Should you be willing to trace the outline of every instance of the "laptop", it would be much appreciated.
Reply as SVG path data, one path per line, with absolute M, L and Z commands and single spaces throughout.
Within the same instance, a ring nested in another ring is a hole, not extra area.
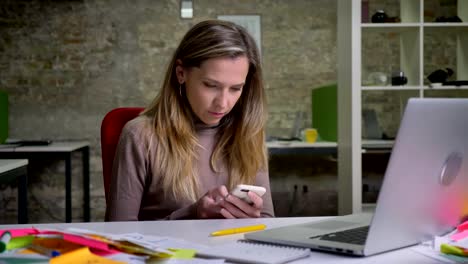
M 340 216 L 333 219 L 269 229 L 243 235 L 248 240 L 296 246 L 360 256 L 367 256 L 416 244 L 430 239 L 435 235 L 442 235 L 450 231 L 468 215 L 468 99 L 427 98 L 409 99 L 404 113 L 385 174 L 374 213 Z

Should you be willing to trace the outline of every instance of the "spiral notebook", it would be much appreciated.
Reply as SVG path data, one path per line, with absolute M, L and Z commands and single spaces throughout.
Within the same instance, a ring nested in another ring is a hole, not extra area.
M 231 261 L 245 263 L 272 264 L 280 264 L 289 262 L 298 259 L 308 257 L 310 254 L 310 249 L 270 244 L 251 242 L 243 240 L 240 240 L 236 242 L 213 247 L 196 253 L 199 257 L 224 259 Z

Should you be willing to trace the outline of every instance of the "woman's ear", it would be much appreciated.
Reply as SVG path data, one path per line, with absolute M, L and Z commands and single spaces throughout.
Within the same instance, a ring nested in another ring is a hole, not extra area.
M 176 66 L 175 70 L 176 76 L 178 80 L 179 84 L 183 84 L 185 82 L 184 69 L 182 65 L 182 61 L 179 59 L 177 59 L 176 62 Z

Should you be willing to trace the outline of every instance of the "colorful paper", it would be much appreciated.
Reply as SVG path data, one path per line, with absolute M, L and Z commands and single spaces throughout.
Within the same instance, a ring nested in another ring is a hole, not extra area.
M 169 250 L 175 253 L 173 254 L 175 255 L 170 256 L 170 258 L 181 259 L 192 259 L 195 257 L 196 251 L 197 250 L 189 249 L 174 249 L 170 248 Z
M 23 236 L 15 237 L 11 238 L 8 244 L 6 245 L 6 249 L 9 250 L 26 247 L 34 240 L 34 236 L 30 235 L 25 235 L 27 236 Z
M 83 248 L 75 250 L 57 257 L 50 259 L 50 264 L 66 264 L 70 263 L 79 264 L 87 264 L 91 263 L 96 264 L 125 264 L 125 262 L 117 261 L 113 260 L 93 254 L 87 247 L 83 247 Z
M 450 239 L 454 241 L 458 241 L 465 238 L 468 238 L 468 230 L 464 230 L 464 231 L 457 233 L 451 236 Z
M 455 246 L 454 246 L 447 244 L 441 244 L 441 246 L 440 250 L 442 253 L 454 255 L 468 257 L 468 252 L 466 252 L 462 249 Z

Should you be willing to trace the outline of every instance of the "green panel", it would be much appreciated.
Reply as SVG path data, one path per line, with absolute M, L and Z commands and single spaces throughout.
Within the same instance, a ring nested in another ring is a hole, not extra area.
M 8 136 L 8 97 L 6 92 L 0 91 L 0 144 L 4 143 Z
M 329 85 L 312 89 L 312 127 L 317 129 L 319 136 L 321 140 L 337 142 L 337 84 L 333 84 Z

